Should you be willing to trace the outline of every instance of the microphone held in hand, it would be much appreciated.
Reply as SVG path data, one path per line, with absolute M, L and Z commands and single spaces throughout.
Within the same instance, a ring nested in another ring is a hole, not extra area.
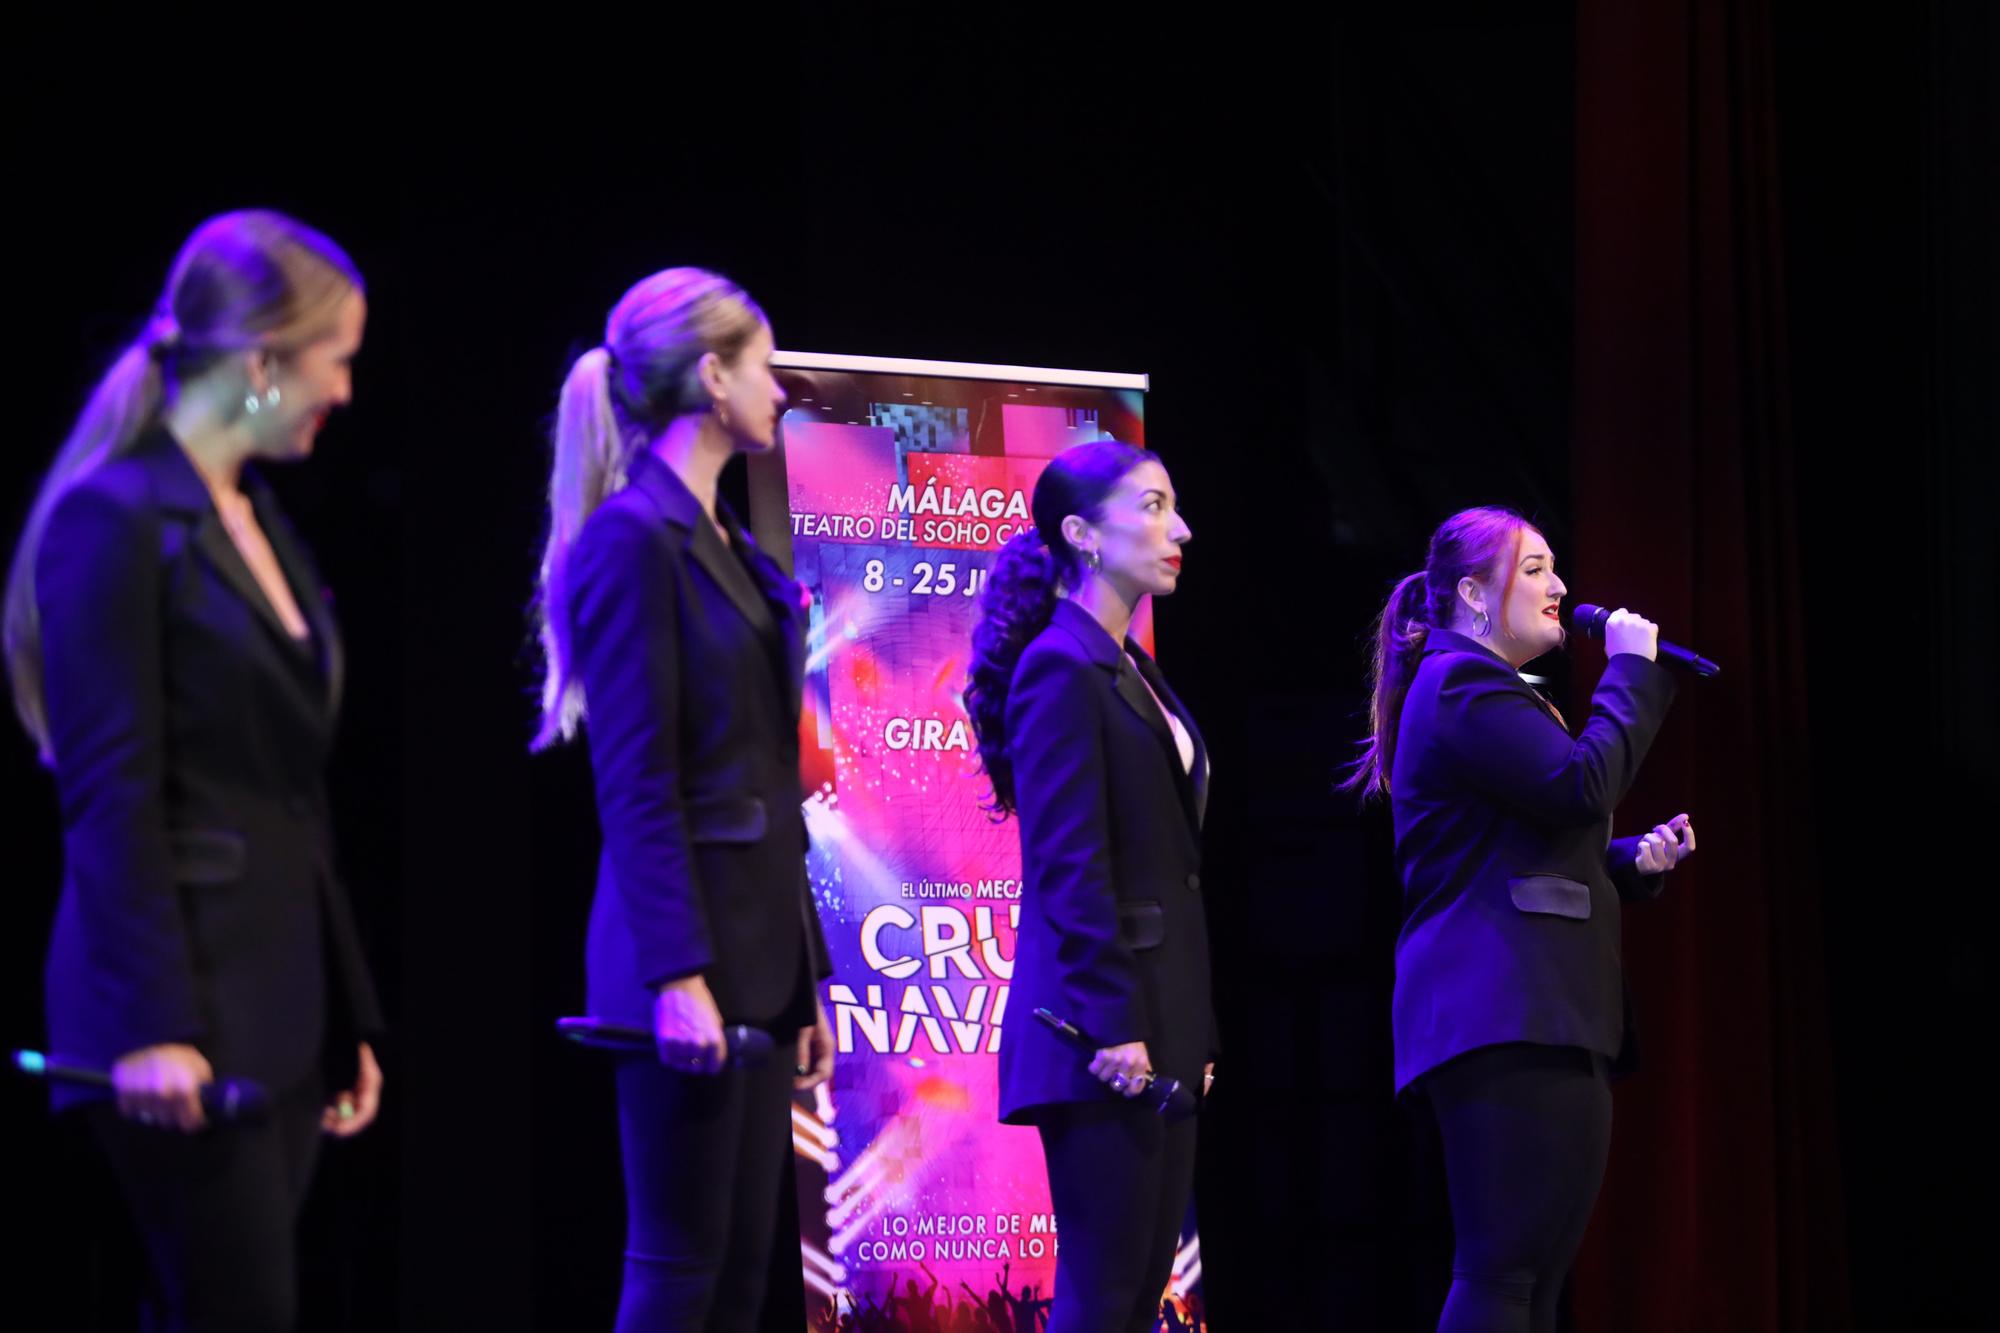
M 654 1034 L 645 1028 L 614 1024 L 592 1017 L 565 1017 L 557 1020 L 556 1026 L 558 1033 L 578 1045 L 624 1054 L 652 1053 L 656 1048 Z M 722 1029 L 728 1053 L 727 1064 L 738 1067 L 753 1068 L 763 1065 L 770 1057 L 776 1043 L 770 1033 L 747 1025 L 735 1024 Z
M 1719 675 L 1720 669 L 1718 665 L 1691 650 L 1662 639 L 1657 640 L 1656 646 L 1659 657 L 1674 661 L 1690 669 L 1698 676 L 1706 678 Z M 1572 622 L 1576 628 L 1592 638 L 1602 638 L 1605 623 L 1613 613 L 1612 609 L 1589 604 L 1577 604 L 1572 611 Z
M 1133 1100 L 1152 1109 L 1170 1123 L 1184 1120 L 1196 1114 L 1198 1107 L 1196 1096 L 1177 1079 L 1156 1075 Z M 1101 1048 L 1100 1044 L 1080 1029 L 1045 1008 L 1037 1008 L 1034 1012 L 1036 1018 L 1052 1029 L 1062 1041 L 1088 1058 Z
M 201 1086 L 199 1094 L 205 1116 L 212 1122 L 249 1124 L 261 1122 L 268 1117 L 271 1105 L 269 1094 L 260 1083 L 247 1079 L 225 1078 Z M 78 1065 L 31 1050 L 17 1050 L 12 1055 L 16 1068 L 33 1077 L 105 1088 L 114 1086 L 109 1071 Z

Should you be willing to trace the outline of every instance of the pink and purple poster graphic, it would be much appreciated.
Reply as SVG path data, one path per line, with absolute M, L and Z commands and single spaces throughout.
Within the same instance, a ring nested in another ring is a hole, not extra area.
M 996 550 L 1032 522 L 1027 505 L 1045 460 L 1069 445 L 1106 436 L 1144 443 L 1138 390 L 867 373 L 787 372 L 794 399 L 784 424 L 782 527 L 773 475 L 753 479 L 753 512 L 767 545 L 790 545 L 794 573 L 813 597 L 803 735 L 812 885 L 835 968 L 823 994 L 839 1047 L 834 1082 L 793 1110 L 809 1327 L 832 1330 L 847 1313 L 892 1329 L 1039 1328 L 1052 1295 L 1058 1242 L 1037 1134 L 997 1123 L 997 1051 L 1009 1021 L 1008 994 L 1022 887 L 1017 827 L 989 818 L 973 735 L 960 699 L 979 597 Z M 1199 1258 L 1190 1224 L 1166 1299 L 1177 1322 L 1199 1312 Z

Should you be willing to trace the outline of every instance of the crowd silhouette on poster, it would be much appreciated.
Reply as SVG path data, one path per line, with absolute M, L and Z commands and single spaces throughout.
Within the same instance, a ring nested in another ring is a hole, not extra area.
M 1011 1265 L 1004 1265 L 985 1297 L 961 1280 L 958 1294 L 944 1288 L 942 1281 L 927 1265 L 919 1265 L 929 1281 L 926 1287 L 909 1278 L 899 1294 L 892 1280 L 881 1295 L 862 1293 L 858 1305 L 853 1295 L 843 1293 L 824 1302 L 813 1314 L 813 1333 L 1043 1333 L 1054 1297 L 1042 1295 L 1040 1286 L 1023 1283 L 1017 1292 L 1010 1287 Z M 1155 1333 L 1205 1333 L 1206 1326 L 1200 1297 L 1163 1300 Z

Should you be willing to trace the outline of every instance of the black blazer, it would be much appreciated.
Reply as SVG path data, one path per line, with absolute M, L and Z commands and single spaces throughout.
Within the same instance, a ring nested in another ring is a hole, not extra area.
M 307 643 L 292 640 L 225 531 L 204 484 L 170 433 L 156 428 L 130 451 L 74 484 L 56 505 L 35 558 L 46 701 L 64 829 L 65 873 L 45 978 L 51 1050 L 101 1066 L 137 1048 L 170 1041 L 196 1044 L 221 1076 L 250 1076 L 281 1092 L 297 1085 L 324 1055 L 329 1078 L 353 1067 L 354 1043 L 382 1026 L 347 895 L 336 875 L 323 769 L 334 732 L 343 672 L 340 640 L 317 574 L 266 489 L 246 470 L 244 488 L 312 633 Z M 105 1094 L 59 1089 L 57 1105 Z
M 1219 1048 L 1211 999 L 1209 945 L 1200 878 L 1200 830 L 1206 802 L 1208 762 L 1196 724 L 1148 655 L 1129 640 L 1122 649 L 1088 613 L 1065 599 L 1058 602 L 1050 623 L 1024 650 L 1009 687 L 1006 727 L 1013 767 L 1024 882 L 1016 956 L 999 1059 L 1000 1114 L 1009 1123 L 1032 1123 L 1043 1105 L 1117 1097 L 1087 1071 L 1089 1057 L 1063 1044 L 1033 1013 L 1041 1006 L 1081 1028 L 1100 1047 L 1145 1040 L 1154 1070 L 1199 1089 L 1201 1069 Z M 1148 683 L 1194 739 L 1196 757 L 1192 775 L 1183 765 L 1169 726 L 1146 689 Z
M 780 1035 L 813 1022 L 815 983 L 830 970 L 805 871 L 798 738 L 806 627 L 798 587 L 722 513 L 731 541 L 725 544 L 678 475 L 649 452 L 631 465 L 629 485 L 608 499 L 587 520 L 559 576 L 575 675 L 583 688 L 603 847 L 587 942 L 587 986 L 591 1012 L 608 1021 L 650 1027 L 654 990 L 661 982 L 702 973 L 725 1021 L 763 1026 Z
M 1628 653 L 1611 657 L 1594 695 L 1590 717 L 1574 740 L 1544 699 L 1498 656 L 1463 635 L 1433 629 L 1404 702 L 1391 782 L 1397 861 L 1405 893 L 1405 921 L 1398 940 L 1393 1016 L 1397 1089 L 1457 1055 L 1490 1044 L 1523 1042 L 1584 1048 L 1616 1061 L 1627 1044 L 1628 1016 L 1620 960 L 1620 897 L 1654 897 L 1664 877 L 1636 875 L 1636 837 L 1611 842 L 1612 812 L 1633 781 L 1675 692 L 1674 678 L 1658 664 Z

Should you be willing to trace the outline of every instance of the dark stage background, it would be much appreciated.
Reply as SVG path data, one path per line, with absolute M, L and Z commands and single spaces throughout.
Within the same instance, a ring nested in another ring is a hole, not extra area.
M 1210 1307 L 1219 1330 L 1418 1329 L 1434 1319 L 1450 1245 L 1428 1125 L 1388 1102 L 1387 992 L 1397 909 L 1382 820 L 1331 795 L 1362 710 L 1363 630 L 1438 518 L 1469 502 L 1513 503 L 1544 523 L 1576 598 L 1641 607 L 1726 665 L 1721 681 L 1683 694 L 1629 818 L 1695 813 L 1704 847 L 1662 904 L 1632 911 L 1627 936 L 1649 1067 L 1618 1091 L 1619 1142 L 1575 1291 L 1587 1329 L 1942 1327 L 1969 1310 L 1975 1268 L 1971 1181 L 1991 1136 L 1968 1080 L 1991 999 L 1995 448 L 1993 19 L 1977 4 L 1916 3 L 1856 18 L 1766 0 L 1668 0 L 1625 7 L 1509 6 L 1503 18 L 1420 4 L 1218 35 L 1217 23 L 1063 37 L 939 18 L 886 34 L 822 19 L 663 41 L 644 70 L 604 24 L 552 88 L 570 43 L 474 75 L 451 46 L 239 87 L 162 48 L 121 73 L 70 70 L 75 34 L 30 34 L 5 92 L 11 445 L 0 460 L 0 515 L 14 532 L 39 472 L 99 369 L 138 327 L 181 237 L 210 212 L 257 203 L 292 211 L 342 240 L 370 278 L 371 319 L 352 409 L 328 428 L 315 461 L 274 478 L 338 594 L 353 672 L 334 784 L 346 865 L 393 1020 L 383 1121 L 325 1155 L 307 1225 L 312 1329 L 608 1327 L 623 1231 L 609 1085 L 547 1027 L 576 1004 L 596 837 L 582 755 L 527 756 L 533 676 L 524 613 L 540 535 L 546 423 L 562 373 L 630 281 L 674 262 L 722 268 L 760 297 L 785 348 L 1150 371 L 1149 438 L 1168 460 L 1196 531 L 1182 593 L 1160 610 L 1160 652 L 1219 756 L 1208 851 L 1228 1056 L 1204 1131 L 1201 1200 Z M 124 1329 L 138 1262 L 100 1169 L 25 1083 L 4 1083 L 8 1289 L 37 1326 Z M 59 852 L 50 787 L 14 731 L 0 739 L 6 843 L 0 1038 L 33 1045 Z M 1584 645 L 1557 675 L 1574 718 L 1601 658 Z

